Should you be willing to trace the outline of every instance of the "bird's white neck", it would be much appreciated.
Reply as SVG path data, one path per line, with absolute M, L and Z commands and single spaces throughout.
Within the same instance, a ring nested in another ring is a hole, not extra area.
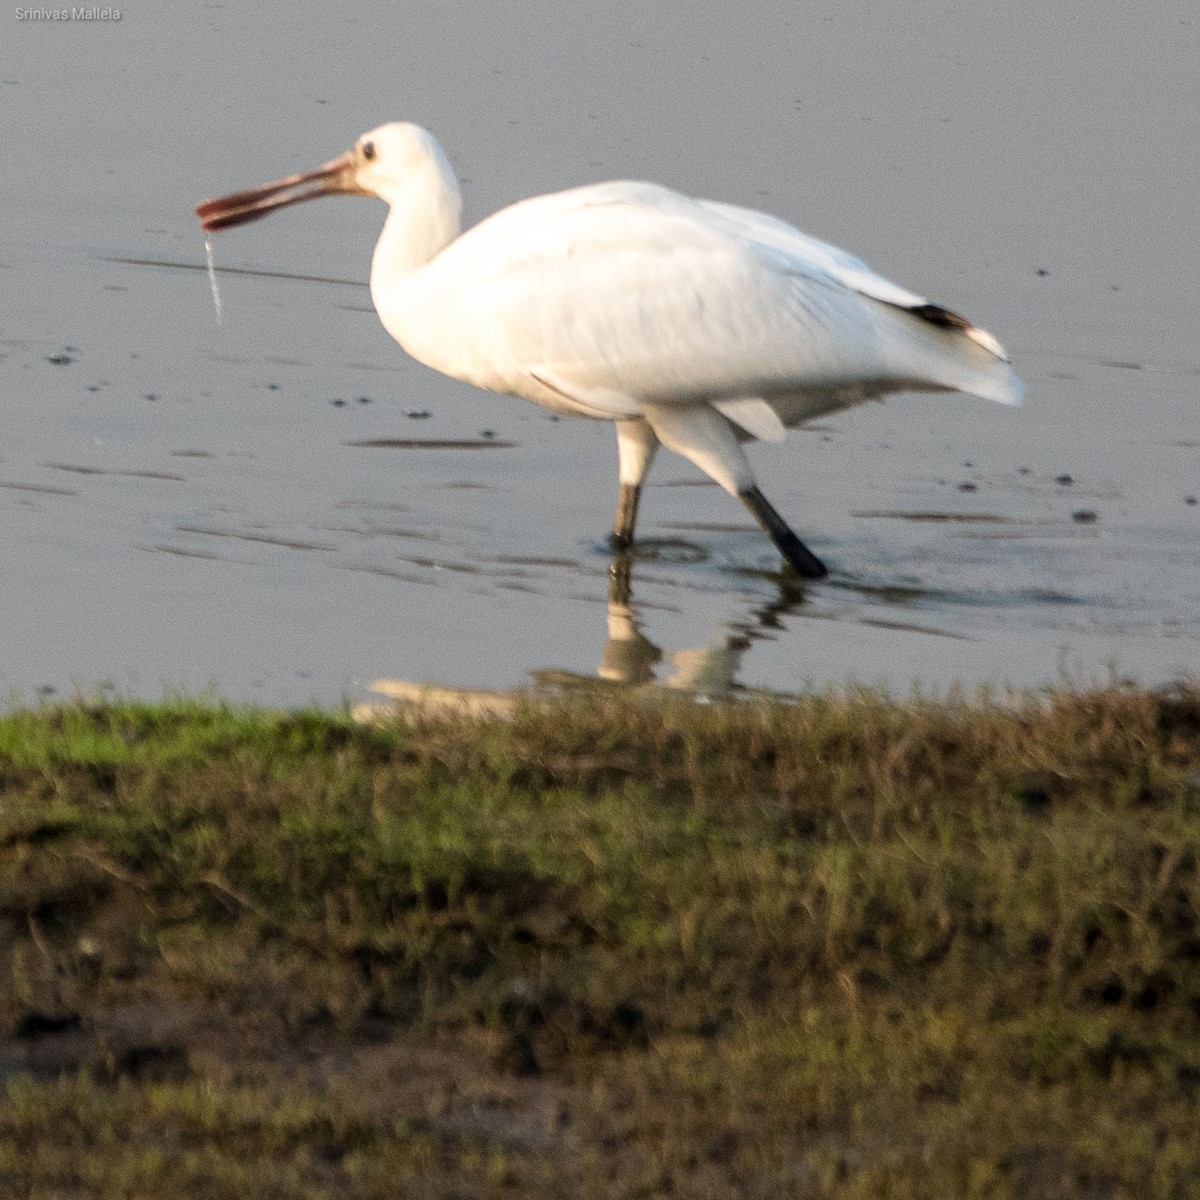
M 390 210 L 372 258 L 371 279 L 372 292 L 385 289 L 429 262 L 458 236 L 461 226 L 461 197 L 456 179 L 448 161 L 434 142 L 433 151 L 393 194 L 381 196 L 390 204 Z

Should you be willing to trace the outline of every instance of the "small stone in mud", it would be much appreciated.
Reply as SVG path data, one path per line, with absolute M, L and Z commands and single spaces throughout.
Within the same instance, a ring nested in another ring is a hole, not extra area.
M 417 420 L 429 419 L 431 415 L 428 410 L 414 410 L 407 412 L 406 416 L 410 419 Z
M 961 482 L 958 486 L 958 490 L 964 492 L 975 492 L 979 489 L 975 483 L 967 481 L 968 482 Z
M 1072 512 L 1072 520 L 1080 524 L 1095 523 L 1098 519 L 1098 514 L 1095 510 L 1089 509 L 1079 509 Z
M 1071 486 L 1074 482 L 1073 477 L 1069 474 L 1064 473 L 1057 476 L 1056 475 L 1055 482 L 1063 486 Z

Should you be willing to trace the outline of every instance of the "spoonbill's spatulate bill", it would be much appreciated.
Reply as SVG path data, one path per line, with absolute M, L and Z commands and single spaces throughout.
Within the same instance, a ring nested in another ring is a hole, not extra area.
M 461 201 L 455 175 L 435 137 L 411 123 L 390 123 L 361 136 L 354 148 L 318 170 L 203 203 L 196 209 L 207 232 L 257 219 L 280 207 L 331 193 L 377 196 L 391 206 L 372 260 L 369 288 L 384 328 L 416 359 L 459 380 L 533 401 L 555 410 L 616 422 L 620 488 L 612 544 L 627 548 L 633 537 L 641 486 L 660 442 L 690 460 L 747 506 L 800 576 L 818 579 L 827 571 L 762 495 L 740 443 L 748 438 L 781 440 L 791 425 L 895 391 L 958 391 L 1009 404 L 1019 403 L 1022 388 L 999 341 L 969 321 L 882 278 L 848 253 L 754 210 L 690 198 L 653 184 L 615 181 L 521 201 L 460 234 Z

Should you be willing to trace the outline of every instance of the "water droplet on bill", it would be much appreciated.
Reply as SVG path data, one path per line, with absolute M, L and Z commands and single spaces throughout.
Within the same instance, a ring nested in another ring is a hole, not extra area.
M 222 304 L 215 269 L 211 239 L 205 237 L 205 248 L 208 276 L 216 315 L 217 323 L 222 325 Z

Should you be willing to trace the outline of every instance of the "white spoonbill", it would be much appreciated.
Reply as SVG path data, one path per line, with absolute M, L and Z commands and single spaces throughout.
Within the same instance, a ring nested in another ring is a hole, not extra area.
M 613 181 L 520 201 L 460 234 L 461 198 L 454 172 L 434 136 L 412 123 L 388 123 L 361 136 L 353 149 L 315 171 L 203 203 L 196 210 L 207 232 L 247 222 L 285 205 L 334 193 L 377 196 L 391 207 L 370 266 L 371 297 L 383 325 L 413 358 L 452 377 L 564 412 L 616 422 L 620 488 L 612 545 L 624 550 L 633 538 L 641 486 L 660 442 L 690 460 L 745 504 L 801 577 L 820 578 L 827 571 L 762 495 L 740 443 L 748 437 L 775 441 L 808 419 L 895 391 L 958 391 L 1014 405 L 1023 391 L 998 340 L 964 318 L 890 282 L 847 253 L 757 211 L 688 197 L 651 183 Z

